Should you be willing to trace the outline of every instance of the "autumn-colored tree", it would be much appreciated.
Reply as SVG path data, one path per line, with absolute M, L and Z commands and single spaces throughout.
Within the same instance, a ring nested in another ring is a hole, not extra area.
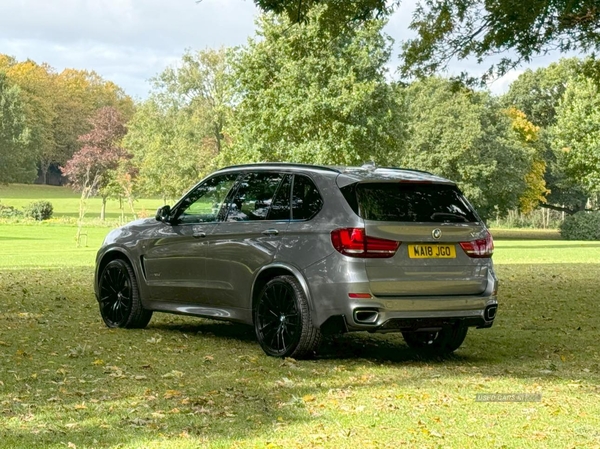
M 68 69 L 58 73 L 47 64 L 39 64 L 30 60 L 19 62 L 13 57 L 0 54 L 0 70 L 5 71 L 9 80 L 21 88 L 23 105 L 27 125 L 30 130 L 29 153 L 35 153 L 36 160 L 43 182 L 47 183 L 47 174 L 50 167 L 64 165 L 82 145 L 77 138 L 91 130 L 90 119 L 98 109 L 107 106 L 115 107 L 127 120 L 133 115 L 134 105 L 132 100 L 123 90 L 113 83 L 105 80 L 94 72 L 82 70 Z M 35 170 L 28 179 L 21 180 L 29 183 L 35 179 Z
M 512 122 L 512 129 L 523 145 L 532 149 L 534 153 L 530 171 L 525 176 L 526 188 L 519 198 L 519 209 L 524 213 L 530 213 L 541 204 L 546 203 L 546 195 L 551 192 L 546 188 L 546 182 L 544 178 L 546 170 L 546 163 L 543 157 L 543 148 L 540 144 L 539 139 L 540 128 L 529 121 L 526 116 L 525 113 L 513 107 L 509 107 L 505 112 Z
M 63 165 L 82 147 L 78 137 L 91 131 L 90 118 L 102 107 L 111 106 L 120 112 L 126 122 L 133 116 L 134 107 L 132 99 L 113 83 L 105 80 L 96 73 L 83 70 L 66 69 L 55 76 L 55 89 L 54 106 L 56 114 L 53 124 L 55 146 L 51 159 L 46 163 Z M 46 173 L 43 165 L 42 174 Z
M 108 194 L 106 189 L 110 182 L 112 173 L 118 168 L 120 160 L 129 157 L 119 144 L 126 133 L 126 128 L 122 116 L 114 107 L 104 107 L 97 112 L 91 121 L 92 129 L 89 133 L 82 135 L 79 139 L 83 146 L 66 165 L 62 170 L 63 174 L 68 178 L 73 187 L 81 192 L 79 217 L 78 240 L 80 235 L 82 223 L 85 213 L 86 202 L 90 195 L 98 191 L 102 197 L 101 219 L 105 219 L 106 198 Z

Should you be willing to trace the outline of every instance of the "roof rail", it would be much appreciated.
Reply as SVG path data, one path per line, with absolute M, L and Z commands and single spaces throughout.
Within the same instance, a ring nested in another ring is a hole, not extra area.
M 432 173 L 428 171 L 416 169 L 407 168 L 397 167 L 377 167 L 377 168 L 394 170 L 398 170 L 414 172 L 437 176 Z
M 276 162 L 259 162 L 261 163 L 256 163 L 235 165 L 224 167 L 218 170 L 233 169 L 238 169 L 270 166 L 283 168 L 290 167 L 314 169 L 329 171 L 340 174 L 342 172 L 338 169 L 330 166 L 315 165 L 298 163 Z

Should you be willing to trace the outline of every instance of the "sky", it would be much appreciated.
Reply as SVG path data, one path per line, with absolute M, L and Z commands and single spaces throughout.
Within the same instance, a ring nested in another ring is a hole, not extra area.
M 254 21 L 259 12 L 251 0 L 0 0 L 0 53 L 11 55 L 20 60 L 31 59 L 39 63 L 46 62 L 59 71 L 68 68 L 94 70 L 106 79 L 115 82 L 136 99 L 145 99 L 150 87 L 148 80 L 169 66 L 177 64 L 186 49 L 200 49 L 242 45 L 254 34 L 255 26 Z M 392 78 L 398 62 L 399 42 L 411 36 L 408 26 L 416 0 L 406 0 L 390 19 L 385 31 L 395 40 L 394 57 L 389 66 Z M 538 68 L 558 59 L 559 54 L 536 59 L 533 64 L 512 71 L 489 86 L 493 93 L 501 93 L 507 90 L 509 84 L 527 68 Z M 486 68 L 464 61 L 450 65 L 450 74 L 457 74 L 466 69 L 473 75 L 481 74 Z

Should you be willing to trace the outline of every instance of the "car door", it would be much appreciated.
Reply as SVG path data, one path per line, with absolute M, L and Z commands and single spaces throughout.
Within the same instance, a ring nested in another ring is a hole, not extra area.
M 175 206 L 170 223 L 164 223 L 154 238 L 144 242 L 145 247 L 143 262 L 152 301 L 163 301 L 187 304 L 205 304 L 207 300 L 205 287 L 206 279 L 207 236 L 213 232 L 219 218 L 225 211 L 226 198 L 237 180 L 238 174 L 224 174 L 213 177 L 198 185 Z
M 227 214 L 209 237 L 207 272 L 209 296 L 211 305 L 227 308 L 249 309 L 251 306 L 250 295 L 252 283 L 259 269 L 273 261 L 281 243 L 281 235 L 285 232 L 290 220 L 290 200 L 291 176 L 275 172 L 251 172 L 241 178 L 236 191 L 230 198 Z

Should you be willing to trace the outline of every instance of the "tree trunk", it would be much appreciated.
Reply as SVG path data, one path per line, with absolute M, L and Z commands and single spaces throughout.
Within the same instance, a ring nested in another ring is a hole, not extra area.
M 48 181 L 47 177 L 50 164 L 51 163 L 49 163 L 45 161 L 40 161 L 40 168 L 43 185 L 47 185 Z
M 107 199 L 104 195 L 102 198 L 102 205 L 101 209 L 100 218 L 102 221 L 105 221 L 106 203 Z
M 127 199 L 128 204 L 133 216 L 133 219 L 136 220 L 137 218 L 137 213 L 135 212 L 133 196 L 128 194 Z

